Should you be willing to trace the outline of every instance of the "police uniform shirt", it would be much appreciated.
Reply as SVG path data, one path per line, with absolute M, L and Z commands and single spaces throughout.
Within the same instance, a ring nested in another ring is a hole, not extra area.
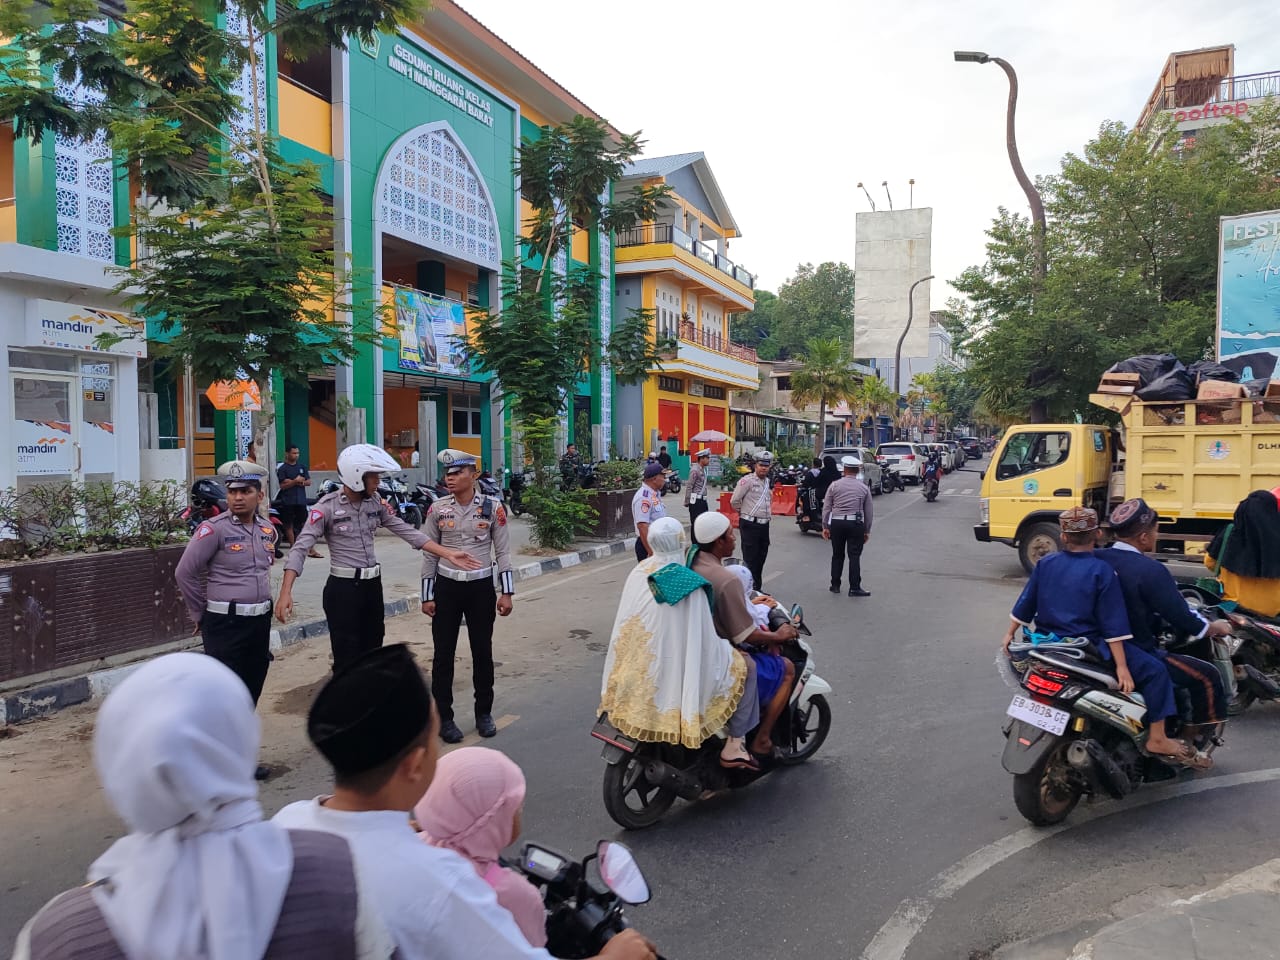
M 661 494 L 653 489 L 647 484 L 642 484 L 633 497 L 631 508 L 633 519 L 633 525 L 638 537 L 639 533 L 639 524 L 643 523 L 650 524 L 659 519 L 667 516 Z
M 377 565 L 374 543 L 379 526 L 386 529 L 417 549 L 421 549 L 431 539 L 397 516 L 392 506 L 375 497 L 365 497 L 358 500 L 350 500 L 344 490 L 339 490 L 320 499 L 309 512 L 308 519 L 288 555 L 285 569 L 301 574 L 307 554 L 319 539 L 324 538 L 329 548 L 331 566 L 363 569 Z
M 731 506 L 744 518 L 767 521 L 771 518 L 771 493 L 767 480 L 759 477 L 753 472 L 744 476 L 738 481 L 731 499 Z
M 698 500 L 705 498 L 706 486 L 706 475 L 701 465 L 695 462 L 691 469 L 689 479 L 685 488 L 684 505 L 688 506 Z
M 176 569 L 175 577 L 193 623 L 198 625 L 203 619 L 208 601 L 256 604 L 271 600 L 269 572 L 274 560 L 276 536 L 271 522 L 256 516 L 251 523 L 244 523 L 228 512 L 201 523 L 190 540 Z
M 453 495 L 444 497 L 432 505 L 425 520 L 423 529 L 428 538 L 448 548 L 465 550 L 485 568 L 495 568 L 501 582 L 501 594 L 514 594 L 514 573 L 510 555 L 509 533 L 505 508 L 498 498 L 481 495 L 477 488 L 470 503 L 462 506 Z M 434 598 L 434 580 L 440 570 L 457 572 L 479 579 L 480 571 L 461 571 L 448 561 L 424 552 L 422 570 L 424 603 Z
M 856 476 L 844 476 L 840 479 L 832 482 L 828 488 L 823 503 L 823 527 L 829 526 L 831 518 L 861 514 L 865 532 L 869 534 L 872 528 L 873 515 L 872 494 L 868 485 Z

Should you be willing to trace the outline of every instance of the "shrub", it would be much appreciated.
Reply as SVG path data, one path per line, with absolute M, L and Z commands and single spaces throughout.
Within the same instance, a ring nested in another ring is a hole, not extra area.
M 595 477 L 600 490 L 616 490 L 637 489 L 641 481 L 643 466 L 643 461 L 636 459 L 613 459 L 597 465 L 595 469 Z
M 0 554 L 9 559 L 31 558 L 58 553 L 90 552 L 141 547 L 155 547 L 187 539 L 187 523 L 180 515 L 187 502 L 183 485 L 170 481 L 142 484 L 130 482 L 77 484 L 66 482 L 37 484 L 21 492 L 11 487 L 0 494 Z

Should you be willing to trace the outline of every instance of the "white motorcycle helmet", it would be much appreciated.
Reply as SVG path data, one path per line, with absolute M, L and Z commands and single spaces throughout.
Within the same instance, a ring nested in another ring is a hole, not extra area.
M 355 444 L 342 450 L 337 459 L 338 474 L 343 484 L 351 490 L 364 492 L 363 476 L 368 473 L 384 474 L 399 470 L 400 466 L 384 449 L 372 444 Z

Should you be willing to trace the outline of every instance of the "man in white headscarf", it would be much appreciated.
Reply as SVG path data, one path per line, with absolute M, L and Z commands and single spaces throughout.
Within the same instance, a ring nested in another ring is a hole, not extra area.
M 686 541 L 683 529 L 675 518 L 663 517 L 650 524 L 647 539 L 654 552 L 631 572 L 624 586 L 604 667 L 600 711 L 608 714 L 610 722 L 623 734 L 645 742 L 679 743 L 695 749 L 725 726 L 729 736 L 720 756 L 723 767 L 759 768 L 745 747 L 744 737 L 758 723 L 759 713 L 753 662 L 716 633 L 702 577 L 693 577 L 692 590 L 675 602 L 658 602 L 649 578 L 671 565 L 684 568 Z
M 19 932 L 14 960 L 67 960 L 91 956 L 105 960 L 252 960 L 386 958 L 395 947 L 376 913 L 363 902 L 347 843 L 331 835 L 288 831 L 262 818 L 254 775 L 260 731 L 249 690 L 231 670 L 211 657 L 179 652 L 149 661 L 107 696 L 99 712 L 94 739 L 94 760 L 108 799 L 130 830 L 89 867 L 88 884 L 55 897 Z

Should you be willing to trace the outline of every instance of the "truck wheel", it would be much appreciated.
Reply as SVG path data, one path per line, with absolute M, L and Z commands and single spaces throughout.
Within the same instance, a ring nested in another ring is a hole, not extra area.
M 1019 539 L 1019 558 L 1026 572 L 1030 574 L 1037 563 L 1047 555 L 1061 550 L 1059 526 L 1042 521 L 1028 526 Z

